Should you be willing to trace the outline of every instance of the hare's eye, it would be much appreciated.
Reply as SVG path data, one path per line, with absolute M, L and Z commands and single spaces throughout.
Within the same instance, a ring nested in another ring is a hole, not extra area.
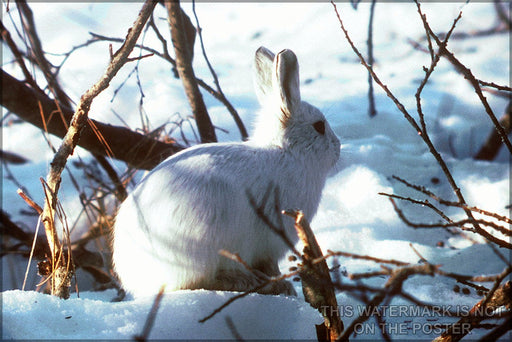
M 319 134 L 324 135 L 325 131 L 325 125 L 324 121 L 318 121 L 314 123 L 313 122 L 313 127 Z

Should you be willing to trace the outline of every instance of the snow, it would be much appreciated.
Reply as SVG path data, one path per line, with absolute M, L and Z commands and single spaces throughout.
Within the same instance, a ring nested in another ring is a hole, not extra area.
M 474 244 L 441 230 L 413 229 L 404 225 L 394 212 L 390 201 L 381 192 L 421 198 L 419 194 L 393 179 L 394 175 L 428 188 L 445 199 L 456 199 L 439 167 L 420 138 L 379 87 L 375 87 L 378 114 L 374 119 L 367 116 L 367 75 L 344 38 L 330 3 L 200 3 L 196 5 L 208 54 L 226 94 L 249 127 L 258 105 L 252 87 L 251 63 L 254 51 L 262 44 L 276 52 L 285 47 L 295 51 L 300 62 L 303 98 L 321 108 L 342 142 L 341 158 L 326 186 L 318 214 L 311 224 L 323 250 L 342 251 L 417 264 L 420 260 L 410 244 L 431 263 L 441 265 L 444 271 L 472 275 L 501 273 L 505 265 L 486 244 Z M 2 339 L 129 339 L 141 333 L 153 301 L 152 296 L 113 303 L 115 291 L 93 292 L 86 288 L 66 301 L 33 291 L 38 280 L 33 264 L 26 291 L 20 291 L 24 271 L 11 271 L 13 265 L 26 265 L 24 259 L 3 257 L 2 308 Z M 422 103 L 432 140 L 442 154 L 468 203 L 502 215 L 508 215 L 510 165 L 508 152 L 503 148 L 495 162 L 475 161 L 471 159 L 489 133 L 492 126 L 469 83 L 442 59 L 424 91 Z M 163 298 L 150 338 L 161 339 L 226 339 L 235 337 L 225 321 L 230 316 L 238 333 L 245 339 L 316 339 L 314 325 L 322 321 L 320 314 L 304 302 L 302 294 L 295 298 L 252 294 L 235 302 L 205 324 L 197 322 L 232 297 L 234 293 L 199 290 L 168 293 Z M 420 41 L 425 33 L 413 3 L 377 4 L 375 15 L 375 71 L 414 116 L 416 105 L 414 94 L 424 73 L 422 67 L 429 64 L 429 55 L 411 48 L 406 38 Z M 122 38 L 139 10 L 141 3 L 30 3 L 46 51 L 65 52 L 87 39 L 88 31 Z M 170 66 L 152 57 L 138 63 L 145 95 L 144 108 L 153 129 L 190 111 L 180 83 L 170 77 Z M 31 163 L 8 167 L 35 200 L 43 201 L 39 177 L 45 176 L 53 154 L 39 131 L 28 125 L 15 125 L 3 128 L 3 149 L 25 155 Z M 495 36 L 450 41 L 448 47 L 481 79 L 509 85 L 509 35 Z M 138 87 L 132 78 L 112 101 L 114 92 L 135 65 L 127 65 L 109 88 L 95 100 L 89 117 L 115 125 L 123 125 L 116 111 L 131 128 L 140 127 Z M 465 32 L 488 28 L 495 20 L 493 3 L 430 3 L 422 7 L 436 32 L 447 31 L 462 7 L 463 16 L 454 32 Z M 108 60 L 108 44 L 97 43 L 76 52 L 66 63 L 60 74 L 63 86 L 75 100 L 100 77 Z M 388 304 L 385 316 L 388 329 L 396 339 L 432 338 L 441 332 L 432 327 L 431 323 L 449 323 L 455 320 L 438 315 L 418 314 L 411 305 L 398 298 Z M 406 281 L 403 289 L 424 301 L 466 312 L 481 298 L 472 290 L 469 295 L 453 292 L 455 281 L 449 278 L 417 276 Z M 340 3 L 337 7 L 355 43 L 364 53 L 369 9 L 368 3 L 360 3 L 356 12 L 348 3 Z M 17 185 L 7 179 L 4 171 L 2 191 L 2 208 L 28 229 L 35 229 L 37 219 L 19 215 L 25 204 L 16 194 Z M 205 101 L 216 125 L 229 131 L 217 133 L 222 141 L 239 140 L 240 136 L 229 115 L 220 103 L 205 94 Z M 65 176 L 60 195 L 68 220 L 74 222 L 81 209 L 69 177 Z M 343 322 L 347 327 L 365 305 L 345 292 L 337 295 Z M 378 265 L 368 261 L 338 258 L 342 272 L 358 273 L 379 269 Z M 405 203 L 398 203 L 412 221 L 435 222 L 439 218 L 427 209 Z M 357 330 L 357 339 L 382 339 L 376 323 L 371 319 Z M 200 51 L 196 49 L 195 72 L 207 82 L 213 84 Z M 507 100 L 488 94 L 487 98 L 498 117 L 504 110 Z M 4 50 L 4 70 L 20 77 L 19 71 L 6 62 L 13 58 Z M 454 218 L 464 218 L 460 210 L 447 208 L 446 212 Z M 382 286 L 386 279 L 376 278 L 365 282 L 372 286 Z M 144 43 L 157 47 L 161 45 L 148 33 Z M 163 8 L 157 5 L 155 20 L 166 17 Z M 78 149 L 72 159 L 88 158 L 84 150 Z M 280 264 L 283 272 L 294 263 L 285 260 Z M 190 3 L 183 3 L 184 8 L 193 18 Z M 12 16 L 16 19 L 15 4 L 10 2 Z M 123 164 L 115 163 L 116 168 L 122 173 Z M 5 23 L 11 25 L 3 7 Z M 474 331 L 472 338 L 486 332 Z M 436 247 L 441 240 L 446 247 Z M 58 138 L 51 141 L 58 146 Z
M 318 313 L 303 301 L 293 297 L 250 295 L 243 300 L 235 302 L 220 314 L 202 324 L 198 324 L 197 320 L 204 317 L 234 295 L 234 293 L 199 290 L 193 291 L 185 290 L 167 294 L 163 299 L 149 338 L 154 339 L 225 339 L 233 336 L 226 322 L 226 317 L 230 317 L 239 334 L 249 339 L 274 339 L 279 336 L 286 336 L 291 339 L 314 339 L 314 331 L 308 328 L 319 322 Z M 148 314 L 153 303 L 152 296 L 130 301 L 110 303 L 109 299 L 115 295 L 115 291 L 110 290 L 103 293 L 83 293 L 80 299 L 74 298 L 64 300 L 34 292 L 10 291 L 4 294 L 3 299 L 4 313 L 3 338 L 16 339 L 122 339 L 141 334 Z M 286 326 L 286 332 L 281 330 Z

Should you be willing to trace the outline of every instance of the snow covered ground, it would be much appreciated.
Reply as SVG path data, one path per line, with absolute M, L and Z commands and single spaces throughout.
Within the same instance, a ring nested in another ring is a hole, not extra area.
M 219 76 L 224 92 L 249 126 L 258 105 L 252 87 L 251 65 L 254 52 L 261 44 L 275 51 L 288 47 L 297 53 L 301 69 L 303 98 L 321 108 L 342 142 L 341 159 L 327 184 L 318 214 L 311 224 L 322 248 L 414 263 L 420 260 L 409 244 L 431 263 L 440 264 L 445 271 L 474 275 L 500 273 L 505 265 L 487 245 L 471 243 L 440 230 L 413 230 L 403 224 L 382 192 L 419 197 L 390 176 L 395 175 L 428 188 L 446 199 L 455 199 L 438 165 L 418 136 L 382 91 L 376 87 L 377 117 L 369 118 L 367 114 L 367 75 L 344 38 L 331 3 L 200 3 L 196 5 L 208 55 Z M 432 139 L 443 156 L 469 204 L 508 216 L 510 164 L 508 152 L 502 149 L 496 161 L 484 162 L 471 159 L 490 131 L 492 125 L 468 82 L 442 59 L 425 91 L 422 104 Z M 13 272 L 3 258 L 2 339 L 104 339 L 129 338 L 141 333 L 154 298 L 148 298 L 112 303 L 115 292 L 82 292 L 65 301 L 32 291 L 20 291 L 24 270 Z M 254 295 L 241 299 L 204 324 L 197 322 L 231 297 L 232 293 L 208 291 L 181 291 L 165 295 L 150 338 L 234 338 L 225 317 L 229 317 L 242 338 L 287 339 L 315 339 L 314 325 L 322 321 L 321 316 L 299 297 L 295 298 Z M 374 24 L 375 70 L 411 113 L 415 113 L 415 91 L 424 74 L 422 67 L 429 64 L 429 56 L 411 46 L 406 39 L 421 41 L 424 30 L 413 3 L 377 4 Z M 30 3 L 46 52 L 65 52 L 86 40 L 89 31 L 114 37 L 123 37 L 140 9 L 140 3 Z M 170 67 L 154 57 L 140 61 L 139 69 L 145 95 L 144 107 L 153 128 L 165 123 L 176 113 L 187 114 L 189 110 L 180 82 L 171 78 Z M 13 125 L 3 129 L 3 149 L 25 155 L 31 163 L 9 168 L 37 201 L 43 201 L 39 178 L 46 175 L 52 153 L 38 130 L 28 125 Z M 509 85 L 509 36 L 503 35 L 450 41 L 449 47 L 480 79 Z M 108 90 L 95 100 L 90 114 L 91 118 L 117 125 L 123 125 L 114 111 L 133 128 L 140 127 L 138 111 L 139 93 L 134 78 L 130 80 L 111 102 L 113 92 L 133 68 L 127 65 Z M 422 6 L 432 26 L 438 33 L 447 31 L 462 6 L 463 17 L 457 26 L 456 33 L 490 28 L 495 22 L 494 5 L 483 3 L 437 3 Z M 95 44 L 72 55 L 59 75 L 63 86 L 75 100 L 101 76 L 108 61 L 107 44 Z M 472 289 L 468 295 L 452 291 L 456 281 L 448 278 L 415 276 L 406 282 L 404 289 L 423 301 L 466 312 L 481 298 Z M 432 338 L 441 332 L 431 324 L 454 322 L 438 315 L 420 315 L 407 303 L 393 299 L 385 315 L 388 330 L 395 339 Z M 347 3 L 339 3 L 338 8 L 355 44 L 365 52 L 369 4 L 361 3 L 356 11 Z M 224 141 L 241 139 L 226 109 L 214 99 L 204 96 L 216 126 L 228 129 L 227 134 L 218 130 L 219 139 Z M 16 216 L 26 204 L 16 195 L 17 186 L 3 178 L 2 205 L 6 212 Z M 364 305 L 344 292 L 337 296 L 345 326 L 355 319 Z M 70 222 L 78 215 L 76 192 L 64 183 L 60 197 Z M 339 258 L 342 272 L 357 273 L 378 269 L 378 265 L 365 261 Z M 425 208 L 399 203 L 413 221 L 429 222 L 438 218 Z M 356 329 L 358 339 L 381 338 L 376 322 L 371 319 Z M 196 74 L 212 84 L 207 68 L 198 49 L 194 60 Z M 488 94 L 489 101 L 498 117 L 504 110 L 507 100 Z M 34 289 L 37 278 L 33 267 L 27 289 Z M 463 218 L 463 211 L 446 209 L 453 218 Z M 158 47 L 159 43 L 148 34 L 144 43 Z M 382 286 L 386 279 L 372 279 L 367 285 Z M 11 64 L 3 66 L 5 71 L 20 76 Z M 162 8 L 157 7 L 156 18 L 166 17 Z M 34 228 L 37 224 L 22 217 L 26 226 Z M 283 260 L 281 267 L 284 271 L 293 264 Z M 88 155 L 80 148 L 73 158 Z M 16 18 L 15 3 L 10 3 L 12 15 Z M 183 7 L 193 18 L 189 2 Z M 10 23 L 3 4 L 4 23 Z M 5 51 L 4 63 L 12 57 Z

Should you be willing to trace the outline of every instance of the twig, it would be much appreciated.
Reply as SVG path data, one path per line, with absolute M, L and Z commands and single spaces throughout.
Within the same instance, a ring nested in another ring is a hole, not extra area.
M 149 313 L 147 317 L 141 334 L 134 337 L 135 341 L 144 342 L 149 339 L 149 335 L 153 327 L 160 304 L 163 297 L 164 292 L 165 288 L 164 284 L 160 289 L 157 295 L 154 300 L 151 308 Z
M 505 265 L 511 265 L 511 262 L 508 254 L 506 257 L 498 248 L 500 247 L 493 244 L 489 243 L 487 244 L 486 244 L 494 253 Z
M 502 336 L 512 329 L 512 315 L 510 315 L 505 321 L 501 323 L 498 327 L 482 337 L 479 341 L 485 342 L 488 341 L 497 341 Z
M 512 302 L 512 284 L 510 281 L 500 286 L 501 282 L 512 272 L 512 267 L 507 267 L 498 277 L 495 282 L 493 287 L 484 298 L 475 305 L 470 311 L 468 315 L 462 318 L 457 322 L 452 325 L 433 341 L 438 342 L 455 342 L 460 340 L 479 324 L 482 320 L 493 317 L 492 312 L 502 306 L 504 306 L 510 309 Z
M 242 265 L 243 267 L 254 275 L 258 278 L 264 277 L 264 280 L 268 281 L 271 278 L 262 272 L 258 272 L 246 262 L 236 253 L 232 253 L 226 250 L 220 250 L 219 253 L 220 255 L 238 263 Z
M 392 178 L 415 190 L 424 194 L 430 197 L 438 202 L 443 205 L 452 207 L 456 207 L 471 211 L 494 218 L 505 223 L 512 224 L 512 219 L 474 206 L 470 206 L 458 202 L 448 201 L 441 198 L 435 194 L 424 187 L 412 184 L 401 178 L 393 174 Z M 383 195 L 404 200 L 409 200 L 414 203 L 417 203 L 423 205 L 428 205 L 429 202 L 415 200 L 395 195 L 381 193 L 379 194 Z M 452 222 L 448 218 L 447 221 Z
M 236 327 L 231 317 L 230 316 L 226 316 L 225 319 L 225 321 L 229 329 L 236 341 L 244 341 L 243 337 L 241 335 L 236 328 Z
M 389 271 L 385 270 L 381 270 L 379 271 L 375 271 L 360 273 L 352 273 L 348 275 L 348 278 L 351 280 L 358 280 L 363 279 L 376 277 L 388 275 L 389 273 Z
M 426 260 L 413 245 L 414 244 L 410 243 L 409 244 L 410 247 L 413 251 L 418 257 L 420 261 L 420 263 L 423 262 L 427 262 L 427 258 Z
M 508 86 L 496 84 L 495 82 L 489 82 L 477 79 L 478 83 L 482 86 L 490 88 L 495 88 L 496 90 L 501 92 L 496 92 L 494 94 L 508 98 L 510 97 L 508 93 L 512 91 L 512 87 Z M 407 42 L 415 49 L 431 55 L 432 61 L 435 57 L 435 55 L 431 43 L 430 35 L 431 34 L 427 33 L 428 43 L 429 44 L 428 49 L 424 47 L 419 43 L 410 38 L 407 38 Z M 456 34 L 452 34 L 451 37 L 453 40 Z M 504 92 L 506 93 L 500 93 Z M 491 90 L 486 90 L 489 91 Z
M 19 50 L 16 44 L 12 38 L 9 31 L 5 27 L 2 21 L 0 21 L 0 26 L 2 34 L 1 35 L 3 42 L 4 40 L 13 54 L 17 62 L 21 69 L 26 81 L 36 90 L 42 93 L 42 91 L 37 84 L 33 78 L 26 65 L 22 54 Z
M 103 169 L 104 169 L 111 180 L 116 190 L 115 193 L 116 198 L 121 202 L 127 197 L 127 191 L 114 168 L 110 164 L 104 156 L 96 155 L 98 154 L 93 154 L 95 159 L 96 159 Z
M 416 228 L 437 228 L 458 227 L 475 232 L 492 242 L 497 244 L 502 247 L 512 249 L 512 244 L 504 240 L 499 239 L 489 233 L 485 230 L 481 228 L 478 231 L 474 229 L 464 228 L 464 225 L 469 224 L 473 225 L 473 228 L 476 225 L 484 225 L 497 230 L 505 235 L 509 236 L 512 234 L 510 230 L 504 227 L 497 225 L 492 222 L 480 219 L 467 219 L 449 223 L 434 223 L 430 224 L 422 223 L 415 223 L 410 221 L 404 214 L 402 210 L 398 208 L 393 198 L 389 198 L 393 206 L 395 211 L 402 221 L 411 227 Z
M 489 104 L 481 89 L 479 82 L 475 77 L 469 68 L 468 68 L 457 59 L 454 54 L 447 49 L 445 41 L 443 42 L 437 37 L 428 24 L 425 18 L 422 15 L 422 19 L 428 29 L 431 36 L 436 42 L 439 48 L 439 54 L 446 58 L 454 65 L 456 69 L 460 71 L 469 82 L 470 82 L 484 107 L 486 112 L 493 123 L 502 141 L 508 149 L 512 155 L 512 145 L 504 129 L 499 122 Z M 417 5 L 419 9 L 419 4 L 417 4 Z
M 86 42 L 80 45 L 75 47 L 70 51 L 65 54 L 66 55 L 71 53 L 75 50 L 86 46 L 90 44 L 102 41 L 112 42 L 116 42 L 120 43 L 125 42 L 123 38 L 110 37 L 98 34 L 93 32 L 88 33 L 93 37 Z M 162 52 L 138 43 L 134 46 L 142 50 L 149 52 L 149 54 L 159 57 L 171 63 L 175 68 L 176 62 L 173 58 L 168 55 L 167 51 Z
M 448 181 L 459 201 L 463 205 L 467 205 L 462 194 L 446 164 L 441 156 L 434 146 L 428 135 L 421 104 L 421 93 L 440 58 L 438 52 L 432 59 L 431 67 L 425 70 L 425 76 L 416 93 L 416 99 L 418 115 L 419 115 L 422 128 L 421 136 L 429 148 L 430 152 L 434 156 L 444 173 Z M 420 4 L 415 0 L 417 8 L 426 32 L 426 35 L 429 39 L 429 48 L 432 57 L 433 49 L 430 42 L 431 35 L 435 39 L 440 49 L 446 47 L 448 40 L 452 33 L 457 23 L 463 15 L 461 10 L 454 21 L 444 40 L 441 42 L 431 30 L 425 15 L 422 13 Z M 487 233 L 475 222 L 473 222 L 474 230 L 482 234 Z M 470 220 L 475 220 L 470 210 L 463 209 Z
M 502 144 L 502 142 L 497 130 L 492 130 L 486 141 L 482 146 L 478 153 L 474 157 L 474 159 L 479 160 L 493 160 L 497 156 Z M 511 117 L 512 107 L 512 101 L 509 102 L 502 117 L 501 117 L 499 121 L 500 125 L 504 128 L 504 130 L 508 135 L 512 130 L 512 121 Z M 510 101 L 510 95 L 509 98 Z
M 386 94 L 395 104 L 399 110 L 403 113 L 405 117 L 415 129 L 420 136 L 422 132 L 420 128 L 414 119 L 409 114 L 402 103 L 397 99 L 385 84 L 383 84 L 379 77 L 375 73 L 372 67 L 368 65 L 365 59 L 359 51 L 351 39 L 344 25 L 335 3 L 331 1 L 338 19 L 341 28 L 344 33 L 346 39 L 352 48 L 354 52 L 358 57 L 362 64 L 368 71 L 371 75 L 374 81 L 384 90 Z
M 478 83 L 483 86 L 495 88 L 498 90 L 509 92 L 512 92 L 512 88 L 508 86 L 499 85 L 493 82 L 488 82 L 480 80 L 478 80 Z
M 368 54 L 368 61 L 369 65 L 373 67 L 374 63 L 373 48 L 373 23 L 374 13 L 376 2 L 376 0 L 371 0 L 370 14 L 368 28 L 368 38 L 367 42 Z M 368 111 L 370 117 L 376 116 L 377 112 L 375 107 L 375 103 L 372 74 L 368 71 L 368 83 L 369 87 L 368 91 L 369 105 Z
M 448 222 L 452 222 L 452 220 L 445 214 L 439 209 L 432 204 L 427 200 L 422 201 L 414 199 L 409 197 L 405 197 L 393 194 L 384 193 L 380 192 L 379 195 L 386 196 L 392 198 L 398 199 L 420 205 L 429 207 L 430 208 L 441 217 Z M 456 234 L 455 232 L 449 231 L 452 234 Z
M 167 50 L 167 43 L 165 40 L 157 30 L 155 24 L 154 29 L 157 36 L 162 43 L 164 51 L 160 52 L 152 48 L 140 44 L 136 44 L 136 47 L 149 52 L 167 61 L 172 65 L 174 70 L 176 69 L 176 62 L 169 54 Z M 196 79 L 197 84 L 217 100 L 223 104 L 228 110 L 233 115 L 236 111 L 232 105 L 223 94 L 221 94 L 216 90 L 214 89 L 203 80 L 196 76 L 195 81 Z M 121 42 L 124 40 L 120 38 L 109 37 L 90 32 L 88 33 L 94 37 L 87 42 L 92 42 L 103 41 Z M 244 131 L 241 131 L 242 136 Z M 178 75 L 175 77 L 179 77 Z
M 422 12 L 419 3 L 415 0 L 415 2 L 417 5 L 418 12 L 422 20 L 426 35 L 429 44 L 428 46 L 431 56 L 431 64 L 428 69 L 424 68 L 425 74 L 424 78 L 419 86 L 415 95 L 418 115 L 422 129 L 422 137 L 429 140 L 425 121 L 421 103 L 421 94 L 429 79 L 438 63 L 440 59 L 440 54 L 434 54 L 433 48 L 431 43 L 429 27 L 426 17 Z M 458 15 L 454 21 L 444 40 L 440 44 L 445 47 L 457 23 L 462 17 L 462 12 L 460 10 Z
M 162 56 L 164 59 L 168 59 L 174 66 L 175 68 L 175 62 L 171 57 L 168 49 L 167 42 L 162 35 L 159 30 L 154 20 L 154 16 L 152 15 L 148 23 L 149 27 L 151 27 L 159 40 L 162 44 L 163 51 Z
M 149 54 L 143 55 L 135 57 L 125 59 L 128 61 L 126 62 L 129 62 L 138 61 L 143 59 L 146 58 L 151 57 L 155 54 L 151 53 Z
M 331 256 L 341 256 L 350 258 L 355 259 L 372 261 L 378 263 L 390 264 L 398 266 L 407 266 L 411 264 L 409 263 L 408 263 L 392 259 L 382 259 L 364 255 L 364 256 L 351 253 L 343 252 L 339 251 L 333 252 L 335 251 L 328 250 L 326 255 L 325 253 L 324 258 L 327 258 Z
M 390 198 L 398 199 L 403 201 L 407 201 L 416 204 L 427 207 L 431 209 L 442 218 L 449 223 L 453 223 L 453 220 L 450 218 L 442 211 L 427 200 L 420 201 L 409 197 L 405 197 L 393 194 L 381 193 L 377 193 L 380 195 L 386 196 Z M 474 243 L 476 242 L 469 236 L 463 232 L 457 230 L 450 227 L 442 226 L 438 227 L 443 229 L 447 232 L 452 235 L 458 235 Z M 397 176 L 393 176 L 394 178 Z M 461 206 L 456 206 L 459 207 Z
M 271 222 L 267 213 L 265 213 L 265 203 L 258 204 L 255 199 L 253 195 L 247 190 L 246 194 L 250 204 L 254 209 L 258 217 L 264 222 L 266 226 L 279 236 L 292 252 L 297 257 L 301 258 L 301 253 L 297 251 L 293 242 L 288 238 L 286 234 L 283 226 L 278 226 Z M 270 183 L 263 197 L 264 201 L 268 200 L 271 191 L 274 190 L 274 202 L 274 209 L 276 209 L 276 213 L 279 213 L 279 205 L 277 202 L 278 198 L 277 197 L 278 189 Z
M 368 292 L 373 293 L 376 295 L 383 295 L 388 290 L 386 289 L 372 287 L 362 284 L 353 285 L 344 283 L 335 283 L 334 286 L 339 290 L 350 295 L 356 292 Z M 421 301 L 401 289 L 393 296 L 398 296 L 414 304 L 431 312 L 439 312 L 439 306 Z M 382 266 L 381 271 L 377 271 L 358 274 L 351 274 L 348 278 L 357 280 L 358 279 L 387 276 L 395 272 L 395 270 Z M 462 313 L 459 311 L 443 310 L 443 314 L 450 317 L 461 317 Z M 444 273 L 436 266 L 432 266 L 434 274 L 444 275 Z M 375 312 L 376 308 L 372 309 L 367 308 L 364 312 Z M 465 277 L 472 280 L 472 276 L 465 276 L 457 275 L 457 277 Z M 371 301 L 367 299 L 359 299 L 366 303 Z M 495 279 L 499 276 L 492 276 L 487 279 Z M 414 266 L 409 264 L 405 267 Z
M 34 253 L 36 249 L 37 237 L 38 237 L 39 229 L 41 221 L 39 216 L 35 231 L 32 245 L 31 247 L 26 269 L 22 286 L 22 291 L 24 291 L 25 290 L 26 282 L 28 278 L 28 275 L 31 263 Z
M 45 204 L 42 211 L 41 215 L 45 230 L 46 235 L 50 249 L 52 262 L 54 261 L 57 252 L 60 248 L 60 244 L 58 236 L 55 227 L 54 223 L 55 217 L 55 209 L 57 205 L 57 200 L 56 193 L 50 189 L 48 184 L 41 176 L 40 180 L 42 184 L 45 195 Z
M 466 204 L 465 200 L 460 189 L 457 185 L 449 169 L 444 160 L 436 149 L 427 133 L 419 126 L 415 119 L 411 116 L 403 105 L 393 94 L 386 85 L 384 85 L 369 65 L 353 43 L 345 27 L 335 4 L 332 0 L 331 3 L 333 6 L 342 30 L 347 40 L 365 68 L 370 72 L 374 80 L 386 93 L 393 101 L 397 107 L 423 140 L 438 163 L 446 177 L 453 191 L 461 204 Z M 479 233 L 483 234 L 487 233 L 475 222 L 473 224 L 474 229 Z M 470 220 L 474 220 L 474 218 L 470 210 L 463 209 Z M 428 27 L 426 20 L 420 12 L 419 13 L 422 18 Z M 444 42 L 438 42 L 439 46 L 447 43 L 446 39 Z M 454 22 L 452 26 L 452 31 L 459 17 Z M 434 34 L 429 30 L 430 34 Z M 416 1 L 418 7 L 419 9 L 419 5 Z
M 36 203 L 26 194 L 24 192 L 22 189 L 18 189 L 17 191 L 18 195 L 20 195 L 30 207 L 32 207 L 39 215 L 42 213 L 43 209 Z
M 48 84 L 48 87 L 57 100 L 57 106 L 64 105 L 62 106 L 70 107 L 70 99 L 60 86 L 55 74 L 52 71 L 52 66 L 46 58 L 42 46 L 41 42 L 37 33 L 32 11 L 25 0 L 16 1 L 19 8 L 20 18 L 30 43 L 31 49 L 30 51 L 35 62 L 43 73 Z
M 389 271 L 390 277 L 384 286 L 385 290 L 375 295 L 367 305 L 368 310 L 364 310 L 346 329 L 340 337 L 340 339 L 348 339 L 351 334 L 353 333 L 355 328 L 370 318 L 371 313 L 375 312 L 380 304 L 389 296 L 393 296 L 401 293 L 402 285 L 410 276 L 420 274 L 433 276 L 437 267 L 427 263 L 427 264 L 402 267 Z
M 198 321 L 199 323 L 203 323 L 212 318 L 220 312 L 231 304 L 239 299 L 243 298 L 252 293 L 256 293 L 265 287 L 274 282 L 279 282 L 294 276 L 298 274 L 298 271 L 297 271 L 286 274 L 284 274 L 278 277 L 271 277 L 266 281 L 257 286 L 256 286 L 251 289 L 239 294 L 232 297 L 225 302 L 211 313 Z

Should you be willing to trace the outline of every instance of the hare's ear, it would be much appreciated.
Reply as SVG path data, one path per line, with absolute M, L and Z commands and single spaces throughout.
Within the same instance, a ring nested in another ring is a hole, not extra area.
M 255 86 L 257 95 L 260 103 L 264 103 L 268 97 L 272 92 L 273 86 L 272 79 L 274 55 L 271 51 L 264 47 L 260 47 L 256 52 L 255 57 Z
M 295 109 L 299 107 L 301 102 L 300 93 L 299 68 L 296 55 L 290 49 L 284 49 L 275 57 L 274 64 L 274 68 L 275 72 L 273 76 L 274 88 L 280 97 L 281 103 L 281 109 L 284 115 L 291 115 Z

